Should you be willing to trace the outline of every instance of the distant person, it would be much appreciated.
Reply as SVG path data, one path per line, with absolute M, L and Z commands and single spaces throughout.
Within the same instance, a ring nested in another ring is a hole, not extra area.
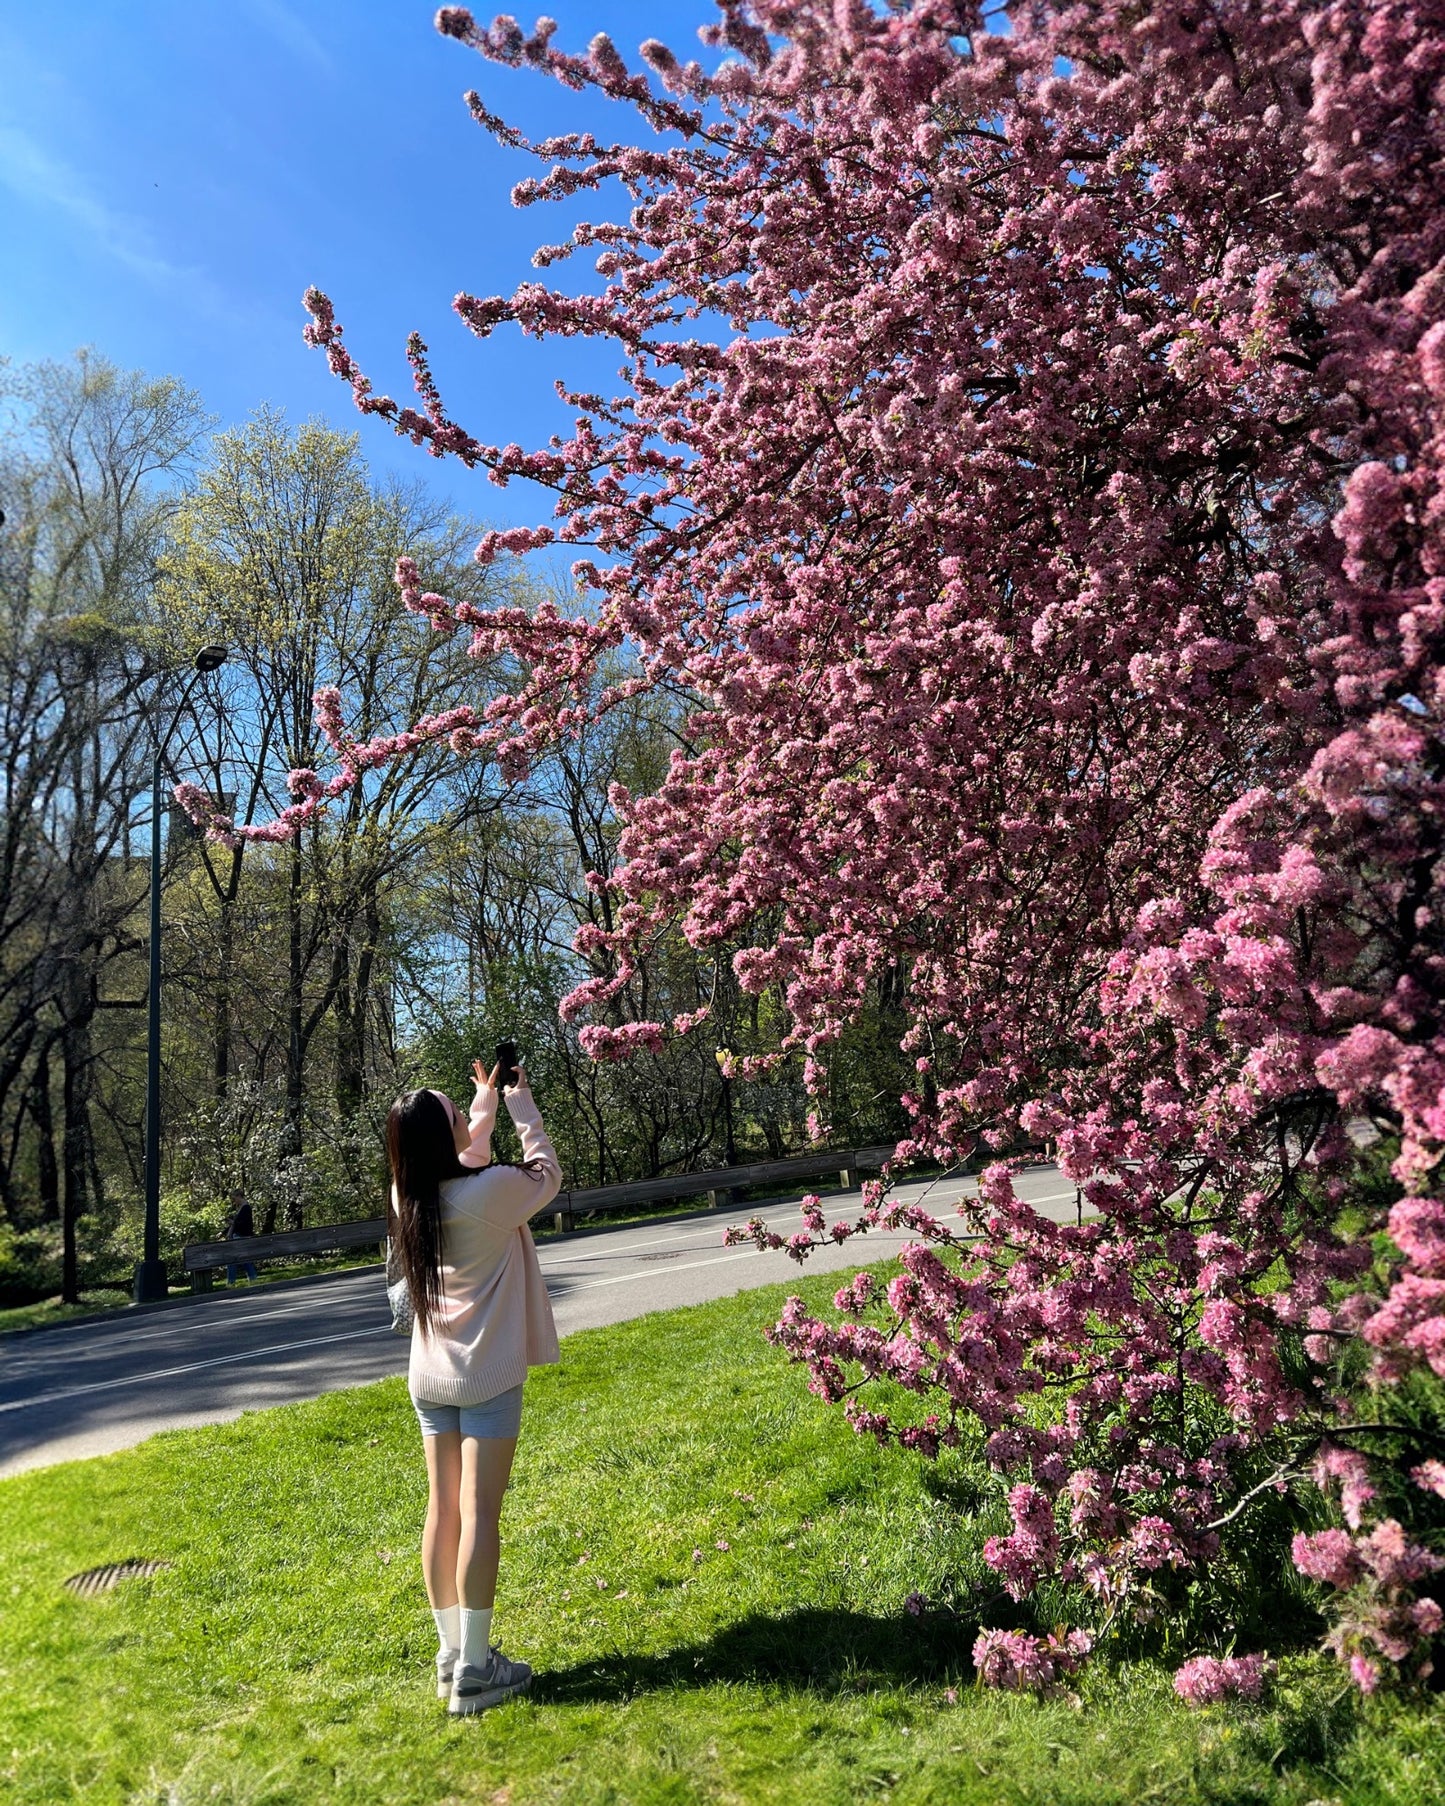
M 243 1191 L 237 1190 L 231 1194 L 232 1213 L 227 1234 L 227 1240 L 238 1240 L 252 1237 L 255 1233 L 252 1208 Z M 231 1286 L 236 1286 L 238 1270 L 243 1271 L 253 1283 L 258 1279 L 257 1268 L 248 1260 L 227 1265 L 227 1283 Z
M 398 1099 L 389 1112 L 386 1134 L 391 1179 L 388 1228 L 397 1245 L 415 1313 L 408 1384 L 423 1434 L 430 1488 L 421 1552 L 425 1582 L 438 1633 L 437 1690 L 452 1715 L 474 1715 L 527 1688 L 533 1671 L 490 1644 L 500 1549 L 499 1519 L 520 1426 L 526 1370 L 560 1359 L 553 1314 L 527 1221 L 560 1190 L 560 1167 L 522 1069 L 504 1095 L 523 1147 L 521 1165 L 491 1165 L 489 1144 L 497 1113 L 499 1067 L 488 1076 L 480 1061 L 474 1063 L 475 1093 L 468 1122 L 451 1098 L 436 1090 L 417 1090 Z

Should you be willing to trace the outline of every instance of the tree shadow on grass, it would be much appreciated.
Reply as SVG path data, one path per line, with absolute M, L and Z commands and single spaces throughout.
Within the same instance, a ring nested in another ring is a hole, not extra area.
M 650 1692 L 727 1683 L 746 1683 L 825 1693 L 864 1691 L 879 1686 L 940 1685 L 966 1671 L 976 1627 L 957 1621 L 874 1616 L 842 1610 L 806 1609 L 778 1616 L 752 1616 L 727 1627 L 711 1638 L 654 1655 L 620 1653 L 537 1675 L 532 1696 L 550 1703 L 615 1701 Z

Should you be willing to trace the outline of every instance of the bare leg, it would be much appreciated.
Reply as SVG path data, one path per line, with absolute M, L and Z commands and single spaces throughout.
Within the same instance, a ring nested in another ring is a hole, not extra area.
M 462 1438 L 456 1431 L 423 1438 L 427 1461 L 429 1496 L 422 1543 L 422 1562 L 429 1603 L 439 1610 L 457 1604 L 458 1547 L 461 1531 Z
M 500 1553 L 499 1522 L 503 1498 L 509 1480 L 517 1439 L 467 1437 L 460 1437 L 460 1535 L 456 1552 L 455 1587 L 463 1608 L 482 1609 L 493 1607 Z

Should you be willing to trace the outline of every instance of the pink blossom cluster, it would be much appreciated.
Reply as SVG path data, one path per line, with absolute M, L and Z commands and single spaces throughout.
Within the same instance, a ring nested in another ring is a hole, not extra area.
M 1435 1667 L 1429 1648 L 1445 1626 L 1445 1614 L 1436 1598 L 1418 1592 L 1419 1584 L 1445 1567 L 1445 1559 L 1411 1536 L 1397 1519 L 1386 1516 L 1367 1530 L 1333 1528 L 1294 1537 L 1292 1552 L 1295 1567 L 1311 1579 L 1335 1589 L 1334 1623 L 1325 1643 L 1349 1666 L 1353 1679 L 1365 1692 L 1373 1692 L 1387 1676 L 1401 1674 L 1418 1682 L 1427 1679 Z
M 1190 1705 L 1205 1706 L 1230 1698 L 1257 1699 L 1261 1696 L 1265 1679 L 1274 1666 L 1261 1653 L 1238 1657 L 1215 1658 L 1203 1655 L 1187 1661 L 1176 1672 L 1173 1685 L 1176 1693 Z
M 193 823 L 202 829 L 209 840 L 233 848 L 240 844 L 239 836 L 230 817 L 217 805 L 215 799 L 203 788 L 192 783 L 184 782 L 174 786 L 173 794 L 176 801 Z
M 569 544 L 587 607 L 464 611 L 398 570 L 404 606 L 523 668 L 515 694 L 416 728 L 520 772 L 539 748 L 644 689 L 695 699 L 686 740 L 651 796 L 611 795 L 622 833 L 607 925 L 578 936 L 590 975 L 565 1006 L 597 1059 L 656 1050 L 697 1023 L 625 1020 L 628 980 L 664 929 L 716 954 L 783 1025 L 775 1047 L 724 1066 L 741 1079 L 796 1058 L 823 1130 L 832 1048 L 871 999 L 898 999 L 910 1128 L 895 1160 L 995 1155 L 957 1221 L 870 1190 L 855 1221 L 741 1236 L 792 1254 L 901 1226 L 914 1238 L 886 1294 L 845 1286 L 832 1322 L 789 1300 L 773 1337 L 861 1433 L 935 1452 L 977 1431 L 1013 1520 L 987 1556 L 1016 1594 L 1057 1573 L 1115 1614 L 1154 1597 L 1162 1569 L 1205 1573 L 1223 1535 L 1320 1444 L 1344 1528 L 1302 1551 L 1322 1578 L 1355 1573 L 1391 1614 L 1370 1464 L 1345 1444 L 1350 1351 L 1367 1349 L 1380 1388 L 1445 1359 L 1445 263 L 1445 15 L 1423 0 L 1216 0 L 1202 8 L 1049 0 L 997 13 L 972 0 L 722 0 L 708 67 L 649 42 L 636 72 L 603 35 L 582 56 L 555 46 L 555 27 L 443 8 L 438 29 L 492 63 L 529 67 L 637 110 L 638 144 L 567 134 L 534 145 L 469 95 L 477 124 L 544 166 L 517 204 L 625 190 L 626 218 L 580 224 L 537 263 L 590 256 L 598 280 L 455 301 L 470 332 L 606 338 L 625 359 L 620 395 L 566 394 L 575 425 L 544 451 L 482 443 L 448 417 L 419 337 L 406 346 L 416 406 L 376 394 L 316 290 L 306 331 L 366 414 L 504 484 L 524 475 L 554 494 L 552 522 L 486 536 L 480 559 Z M 332 696 L 318 697 L 337 775 L 299 774 L 280 837 L 412 741 L 354 743 Z M 1076 1222 L 1044 1218 L 1014 1188 L 1026 1141 L 1049 1143 L 1082 1202 Z M 1349 1647 L 1362 1685 L 1406 1634 L 1378 1615 Z M 875 1380 L 936 1406 L 921 1426 L 863 1402 Z M 1394 1198 L 1361 1184 L 1371 1134 L 1392 1144 Z
M 1022 1632 L 995 1629 L 982 1631 L 973 1645 L 973 1660 L 981 1683 L 989 1688 L 1046 1693 L 1056 1691 L 1061 1681 L 1080 1672 L 1092 1648 L 1092 1639 L 1084 1630 L 1057 1630 L 1041 1637 Z
M 622 1060 L 640 1051 L 660 1052 L 664 1044 L 664 1031 L 657 1023 L 633 1021 L 614 1028 L 599 1024 L 588 1025 L 581 1030 L 579 1038 L 585 1053 L 594 1060 Z
M 1372 1692 L 1389 1676 L 1424 1681 L 1435 1669 L 1430 1645 L 1445 1626 L 1445 1616 L 1437 1599 L 1419 1592 L 1420 1584 L 1445 1567 L 1445 1559 L 1409 1532 L 1395 1517 L 1370 1518 L 1378 1494 L 1367 1458 L 1354 1450 L 1326 1443 L 1312 1466 L 1312 1479 L 1327 1498 L 1336 1499 L 1347 1528 L 1334 1527 L 1294 1537 L 1292 1551 L 1294 1566 L 1309 1578 L 1334 1590 L 1333 1624 L 1325 1643 L 1348 1665 L 1353 1678 L 1363 1691 Z M 1445 1491 L 1445 1464 L 1432 1459 L 1413 1468 L 1411 1477 L 1424 1492 Z
M 1034 1485 L 1019 1484 L 1009 1492 L 1008 1501 L 1013 1521 L 1013 1532 L 1006 1537 L 991 1536 L 984 1545 L 984 1559 L 1003 1576 L 1005 1587 L 1015 1599 L 1023 1599 L 1041 1576 L 1055 1570 L 1059 1549 L 1059 1541 L 1051 1499 Z

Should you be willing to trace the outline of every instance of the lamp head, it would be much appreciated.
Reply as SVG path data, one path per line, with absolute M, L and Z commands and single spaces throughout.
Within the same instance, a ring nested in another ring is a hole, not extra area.
M 195 656 L 194 667 L 199 673 L 208 673 L 217 669 L 226 662 L 229 648 L 219 644 L 209 644 L 202 647 Z

